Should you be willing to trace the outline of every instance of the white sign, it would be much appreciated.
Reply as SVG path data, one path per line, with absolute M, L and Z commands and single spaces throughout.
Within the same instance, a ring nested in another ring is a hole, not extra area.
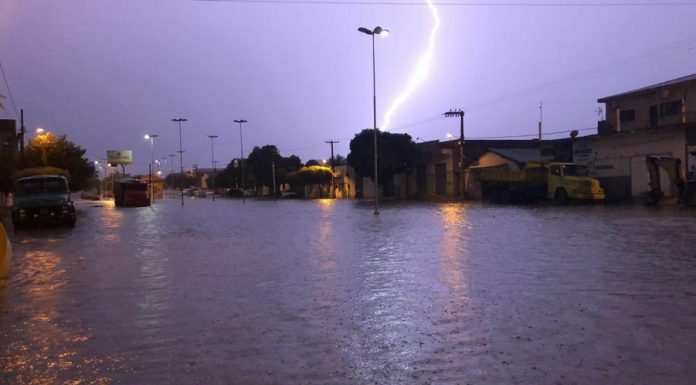
M 107 163 L 114 165 L 127 165 L 132 164 L 132 150 L 107 150 Z

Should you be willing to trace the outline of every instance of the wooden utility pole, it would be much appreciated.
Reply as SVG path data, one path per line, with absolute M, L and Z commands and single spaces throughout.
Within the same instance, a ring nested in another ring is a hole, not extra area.
M 325 141 L 325 143 L 330 144 L 331 150 L 331 164 L 330 162 L 332 172 L 331 179 L 331 190 L 330 194 L 331 198 L 335 198 L 335 189 L 334 176 L 335 172 L 334 159 L 334 149 L 333 145 L 336 143 L 340 143 L 339 141 L 329 140 L 330 141 Z

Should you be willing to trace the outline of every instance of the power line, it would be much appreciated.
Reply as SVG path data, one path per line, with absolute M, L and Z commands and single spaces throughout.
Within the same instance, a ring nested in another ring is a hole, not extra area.
M 475 137 L 467 137 L 467 139 L 471 140 L 494 139 L 507 139 L 520 138 L 531 137 L 533 138 L 538 137 L 538 134 L 525 134 L 521 135 L 513 135 L 497 136 Z M 568 130 L 543 133 L 546 135 L 551 135 L 569 133 L 573 131 L 582 131 L 597 130 L 597 127 L 589 127 L 591 128 L 586 128 L 574 130 Z
M 485 2 L 433 2 L 432 5 L 439 6 L 494 7 L 552 7 L 556 8 L 563 7 L 651 7 L 692 7 L 696 6 L 696 2 L 629 2 L 625 3 L 617 2 L 579 2 L 565 3 L 543 2 L 532 2 L 528 3 L 518 2 L 484 3 Z M 304 5 L 377 5 L 400 6 L 428 6 L 429 4 L 424 2 L 384 1 L 358 1 L 354 0 L 342 1 L 320 0 L 316 1 L 306 0 L 194 0 L 197 1 L 239 3 L 242 4 L 271 4 Z
M 16 115 L 16 117 L 19 117 L 19 113 L 14 100 L 9 83 L 8 83 L 6 75 L 1 61 L 0 62 L 0 71 L 2 74 L 3 79 L 7 89 L 12 105 Z

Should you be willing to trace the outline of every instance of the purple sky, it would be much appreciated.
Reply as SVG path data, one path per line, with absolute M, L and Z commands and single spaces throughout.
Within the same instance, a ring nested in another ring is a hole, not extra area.
M 433 20 L 427 6 L 332 4 L 255 4 L 224 1 L 81 0 L 68 1 L 0 0 L 0 56 L 18 108 L 24 108 L 28 130 L 43 127 L 87 148 L 90 159 L 104 158 L 106 149 L 133 149 L 136 172 L 146 170 L 150 157 L 149 143 L 142 138 L 145 133 L 160 134 L 154 145 L 156 159 L 178 150 L 178 129 L 171 119 L 179 116 L 190 119 L 183 127 L 185 167 L 210 167 L 210 142 L 206 134 L 216 134 L 216 158 L 222 166 L 240 153 L 238 125 L 232 120 L 245 118 L 244 144 L 247 154 L 255 145 L 276 144 L 283 155 L 298 154 L 303 160 L 329 158 L 328 139 L 340 140 L 335 152 L 346 155 L 352 135 L 372 125 L 371 38 L 355 30 L 360 26 L 389 28 L 391 35 L 376 40 L 378 123 L 412 73 L 418 57 L 426 50 Z M 466 110 L 465 137 L 494 137 L 536 133 L 540 100 L 544 106 L 544 131 L 549 132 L 596 127 L 598 98 L 696 72 L 696 6 L 506 6 L 438 6 L 441 18 L 431 70 L 427 78 L 393 117 L 391 132 L 407 132 L 414 138 L 445 140 L 448 131 L 458 135 L 458 121 L 440 116 L 452 107 Z M 10 100 L 6 98 L 0 118 L 16 118 Z M 7 95 L 5 84 L 0 80 L 0 93 Z

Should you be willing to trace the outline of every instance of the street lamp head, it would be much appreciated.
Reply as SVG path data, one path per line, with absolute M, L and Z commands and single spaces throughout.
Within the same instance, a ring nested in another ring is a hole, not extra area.
M 368 35 L 375 35 L 375 34 L 384 36 L 385 37 L 389 35 L 389 30 L 386 29 L 379 26 L 378 26 L 371 30 L 363 27 L 359 27 L 358 30 L 359 31 Z
M 144 139 L 147 140 L 151 139 L 150 138 L 150 135 L 146 134 L 145 136 L 144 134 Z
M 239 120 L 234 120 L 235 123 L 246 123 L 247 121 L 243 119 Z
M 46 131 L 42 128 L 40 127 L 35 130 L 35 131 L 37 134 L 41 134 L 45 132 Z
M 208 138 L 213 139 L 219 137 L 216 135 L 207 135 Z
M 368 29 L 363 27 L 359 27 L 358 30 L 359 31 L 369 35 L 373 35 L 373 33 L 372 31 Z
M 174 122 L 185 122 L 188 120 L 185 118 L 175 118 L 171 120 Z

